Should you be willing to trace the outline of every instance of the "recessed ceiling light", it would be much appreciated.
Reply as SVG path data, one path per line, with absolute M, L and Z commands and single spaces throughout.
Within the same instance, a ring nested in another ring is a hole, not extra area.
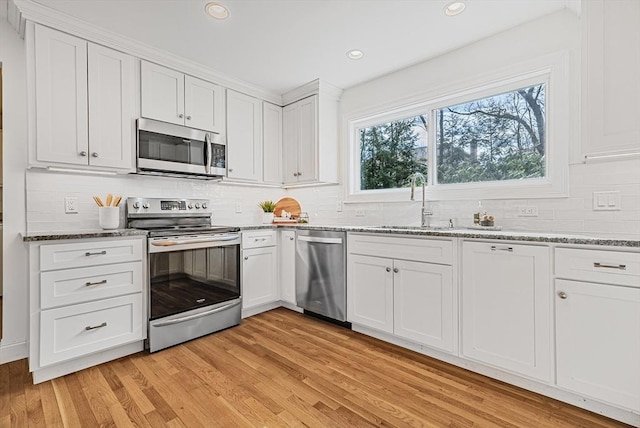
M 364 55 L 364 53 L 360 50 L 356 49 L 354 49 L 347 52 L 348 59 L 349 58 L 353 60 L 361 59 Z
M 450 16 L 455 16 L 461 13 L 465 10 L 467 4 L 463 1 L 455 1 L 446 5 L 444 11 L 445 15 Z
M 216 2 L 211 2 L 206 4 L 205 9 L 208 14 L 214 18 L 222 20 L 229 18 L 229 10 L 224 6 Z

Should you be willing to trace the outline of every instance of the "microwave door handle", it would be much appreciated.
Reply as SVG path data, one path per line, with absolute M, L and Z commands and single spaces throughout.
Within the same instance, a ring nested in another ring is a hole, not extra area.
M 211 174 L 212 154 L 212 148 L 213 142 L 212 142 L 210 137 L 210 133 L 206 133 L 205 136 L 205 144 L 206 148 L 205 159 L 205 173 L 209 175 Z

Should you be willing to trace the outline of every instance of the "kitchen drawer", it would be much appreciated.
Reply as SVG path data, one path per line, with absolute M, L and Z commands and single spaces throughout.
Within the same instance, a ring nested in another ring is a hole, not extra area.
M 98 241 L 66 243 L 62 244 L 40 245 L 40 271 L 92 266 L 142 260 L 143 252 L 143 239 L 110 240 L 107 239 Z
M 83 356 L 113 347 L 144 339 L 142 316 L 142 293 L 59 308 L 40 311 L 40 367 Z
M 252 231 L 242 232 L 242 245 L 243 249 L 258 248 L 262 247 L 275 246 L 277 241 L 276 238 L 276 230 L 256 230 Z
M 40 304 L 42 309 L 65 305 L 81 303 L 94 300 L 113 297 L 142 291 L 143 274 L 141 261 L 102 266 L 41 272 L 40 276 L 41 298 Z
M 453 242 L 450 240 L 441 240 L 429 238 L 417 237 L 409 238 L 377 235 L 357 234 L 350 233 L 348 237 L 347 251 L 352 254 L 357 254 L 380 257 L 425 262 L 450 265 L 453 261 Z
M 555 273 L 558 278 L 572 279 L 635 287 L 640 287 L 640 253 L 636 252 L 609 251 L 585 249 L 557 248 L 555 254 Z

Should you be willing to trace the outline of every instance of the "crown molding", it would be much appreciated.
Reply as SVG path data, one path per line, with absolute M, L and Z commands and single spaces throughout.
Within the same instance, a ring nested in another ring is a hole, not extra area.
M 94 43 L 103 45 L 147 61 L 153 62 L 228 88 L 282 106 L 282 96 L 238 79 L 222 74 L 191 60 L 148 45 L 141 42 L 118 34 L 96 26 L 30 0 L 9 0 L 9 4 L 15 3 L 17 13 L 22 17 L 22 34 L 24 34 L 24 21 L 28 20 L 43 25 L 48 26 L 84 39 Z
M 320 80 L 321 79 L 316 79 L 308 83 L 292 90 L 282 95 L 282 105 L 286 106 L 302 99 L 316 94 L 320 94 L 333 100 L 338 101 L 342 94 L 343 90 L 335 86 Z
M 13 0 L 2 0 L 0 3 L 2 6 L 3 16 L 6 10 L 6 19 L 15 30 L 19 34 L 20 38 L 24 38 L 26 26 L 26 21 L 17 7 Z

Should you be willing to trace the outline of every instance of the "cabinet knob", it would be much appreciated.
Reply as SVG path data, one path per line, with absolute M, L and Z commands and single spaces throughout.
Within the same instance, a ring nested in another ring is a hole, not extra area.
M 567 295 L 565 292 L 560 291 L 559 293 L 558 291 L 558 297 L 561 299 L 567 299 L 568 296 Z
M 97 158 L 99 156 L 97 152 L 93 152 L 92 155 L 92 157 Z
M 186 117 L 187 120 L 191 120 L 192 116 L 188 115 Z
M 389 267 L 387 267 L 386 270 L 386 272 L 391 272 L 391 268 Z
M 233 172 L 233 169 L 231 168 L 228 169 L 229 172 Z
M 289 238 L 292 242 L 294 239 L 294 237 L 289 237 Z
M 184 119 L 184 114 L 178 114 L 178 117 L 182 119 L 183 117 Z
M 297 171 L 296 173 L 295 171 L 293 174 L 294 177 L 297 177 L 298 175 Z
M 85 157 L 87 156 L 87 152 L 86 151 L 82 151 L 78 154 L 81 156 Z
M 393 269 L 394 273 L 398 273 L 399 271 L 399 269 L 397 268 L 395 268 Z
M 297 175 L 299 176 L 304 175 L 300 172 L 298 172 Z
M 248 256 L 244 256 L 244 260 L 248 260 L 250 258 Z

